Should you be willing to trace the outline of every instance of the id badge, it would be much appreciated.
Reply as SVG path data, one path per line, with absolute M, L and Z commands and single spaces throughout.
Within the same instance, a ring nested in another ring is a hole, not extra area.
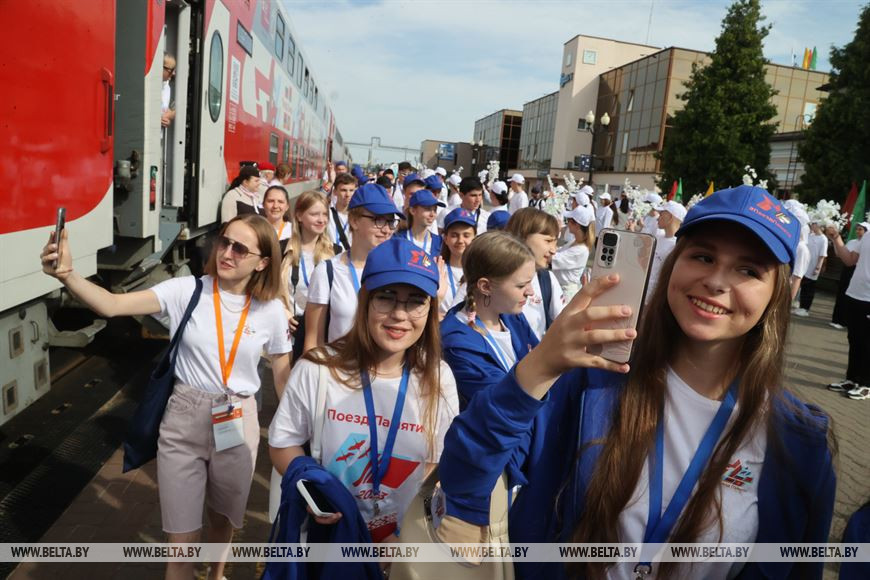
M 245 444 L 243 424 L 243 415 L 241 405 L 225 404 L 212 407 L 212 421 L 215 444 L 216 451 L 221 451 Z
M 434 529 L 438 529 L 446 512 L 446 499 L 439 481 L 435 486 L 431 500 L 430 507 L 430 513 L 432 520 L 432 525 Z

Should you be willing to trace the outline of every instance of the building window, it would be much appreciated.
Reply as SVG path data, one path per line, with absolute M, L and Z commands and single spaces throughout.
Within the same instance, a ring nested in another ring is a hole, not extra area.
M 585 118 L 582 117 L 578 119 L 578 123 L 577 130 L 580 131 L 585 131 L 589 129 L 589 126 L 585 119 Z
M 597 51 L 587 49 L 583 51 L 583 64 L 594 65 L 597 63 Z
M 628 132 L 624 132 L 626 133 L 623 133 L 623 140 L 621 149 L 621 153 L 624 154 L 627 152 L 628 146 L 628 140 L 629 136 Z
M 634 90 L 630 90 L 629 98 L 627 107 L 626 111 L 630 113 L 633 109 L 633 104 L 634 100 L 635 92 Z
M 283 153 L 282 158 L 282 162 L 289 165 L 290 159 L 290 140 L 284 140 L 283 145 Z
M 567 52 L 565 58 L 565 67 L 569 67 L 572 65 L 573 61 L 573 52 Z

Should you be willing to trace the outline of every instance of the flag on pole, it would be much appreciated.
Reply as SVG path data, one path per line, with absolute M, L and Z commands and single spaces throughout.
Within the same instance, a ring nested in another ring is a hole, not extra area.
M 842 209 L 844 213 L 851 216 L 852 211 L 856 202 L 858 194 L 858 190 L 856 182 L 853 181 L 851 188 Z
M 804 55 L 802 63 L 802 68 L 804 69 L 808 69 L 810 64 L 811 57 L 811 53 L 809 49 L 810 48 L 805 48 Z
M 668 202 L 669 201 L 673 200 L 677 192 L 677 181 L 675 180 L 672 185 L 672 187 L 667 197 Z
M 682 197 L 682 186 L 681 177 L 680 179 L 679 177 L 677 190 L 674 198 L 678 203 L 682 203 L 683 202 Z
M 708 197 L 713 194 L 714 190 L 714 183 L 711 179 L 711 182 L 710 182 L 707 190 L 704 197 Z
M 814 46 L 811 55 L 810 64 L 809 68 L 812 70 L 816 70 L 817 64 L 817 48 L 815 47 Z
M 867 183 L 864 179 L 860 192 L 857 197 L 852 215 L 850 229 L 847 241 L 856 238 L 856 228 L 863 220 L 866 209 L 866 195 Z

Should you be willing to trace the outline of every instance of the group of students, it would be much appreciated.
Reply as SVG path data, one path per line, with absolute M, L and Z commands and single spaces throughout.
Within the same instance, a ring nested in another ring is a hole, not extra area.
M 564 217 L 572 241 L 557 252 L 561 221 L 534 207 L 516 208 L 500 230 L 480 204 L 486 189 L 476 177 L 447 180 L 448 196 L 460 202 L 438 221 L 442 185 L 400 168 L 391 189 L 341 170 L 320 190 L 301 194 L 290 213 L 286 190 L 274 183 L 263 194 L 263 211 L 238 213 L 222 224 L 202 277 L 202 293 L 180 343 L 175 388 L 163 418 L 157 462 L 163 527 L 172 543 L 199 541 L 204 503 L 209 517 L 208 542 L 228 542 L 242 521 L 255 465 L 259 428 L 253 395 L 261 387 L 257 367 L 263 354 L 269 356 L 279 405 L 269 428 L 270 458 L 283 479 L 278 516 L 287 538 L 298 537 L 302 500 L 294 489 L 299 478 L 317 482 L 335 508 L 333 516 L 311 516 L 321 530 L 338 530 L 377 542 L 400 542 L 403 514 L 425 478 L 437 465 L 446 508 L 441 531 L 488 528 L 491 492 L 503 473 L 511 490 L 510 533 L 511 541 L 640 542 L 826 542 L 836 487 L 827 415 L 783 388 L 784 348 L 791 301 L 789 282 L 799 236 L 798 223 L 763 210 L 772 199 L 763 189 L 746 186 L 720 191 L 698 203 L 673 226 L 657 221 L 674 239 L 637 330 L 618 324 L 631 314 L 628 306 L 590 306 L 591 301 L 619 283 L 617 276 L 580 280 L 596 235 L 594 210 L 579 201 Z M 143 291 L 115 295 L 76 274 L 65 230 L 60 241 L 50 239 L 41 256 L 44 270 L 101 316 L 164 314 L 174 333 L 198 281 L 193 277 L 175 278 Z M 821 563 L 656 563 L 654 575 L 721 578 L 820 574 Z M 516 563 L 519 578 L 555 578 L 578 575 L 631 577 L 650 563 Z M 229 402 L 244 422 L 243 437 L 216 445 L 213 409 Z M 599 344 L 635 340 L 631 364 L 618 364 L 591 353 Z M 256 198 L 257 182 L 244 179 L 228 192 L 227 211 Z M 190 578 L 192 564 L 169 562 L 166 578 Z M 213 563 L 210 577 L 221 578 L 223 563 Z M 563 285 L 576 294 L 567 305 Z

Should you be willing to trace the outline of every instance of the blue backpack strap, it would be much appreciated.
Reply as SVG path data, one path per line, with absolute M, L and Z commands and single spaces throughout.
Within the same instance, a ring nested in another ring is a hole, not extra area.
M 171 361 L 173 364 L 177 355 L 178 347 L 185 328 L 195 308 L 199 301 L 203 287 L 203 283 L 201 278 L 197 277 L 195 280 L 195 289 L 190 301 L 176 330 L 175 334 L 172 338 L 167 352 L 170 353 Z
M 542 296 L 542 302 L 544 306 L 545 322 L 545 328 L 549 329 L 553 321 L 550 311 L 553 291 L 549 270 L 545 269 L 536 270 Z
M 328 282 L 328 298 L 326 316 L 326 342 L 329 342 L 328 338 L 329 327 L 331 319 L 331 292 L 334 280 L 334 266 L 331 260 L 326 260 L 325 263 L 326 271 Z

